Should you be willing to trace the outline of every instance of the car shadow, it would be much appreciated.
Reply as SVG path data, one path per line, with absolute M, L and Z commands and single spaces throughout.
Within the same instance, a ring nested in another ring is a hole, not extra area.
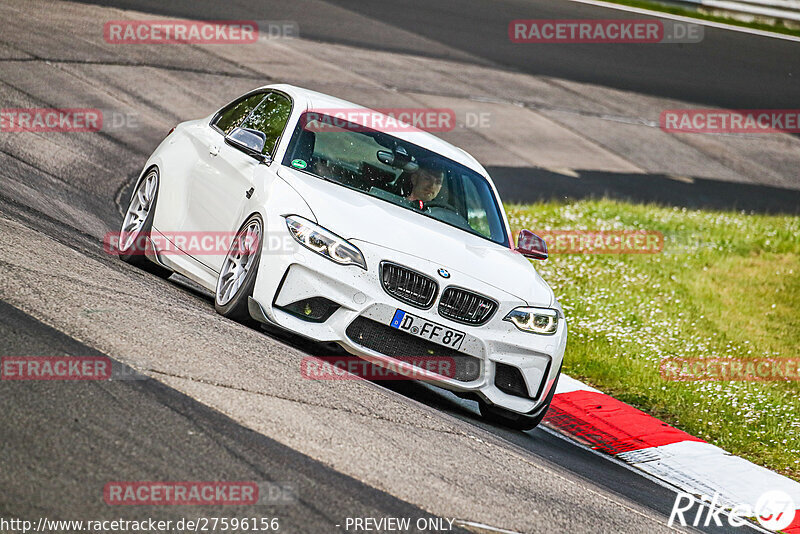
M 501 198 L 508 203 L 529 203 L 543 201 L 593 199 L 605 198 L 640 203 L 653 203 L 661 205 L 695 209 L 730 210 L 744 211 L 765 214 L 800 214 L 800 190 L 781 188 L 772 186 L 729 182 L 704 178 L 676 176 L 660 174 L 638 174 L 588 170 L 575 171 L 576 177 L 541 168 L 490 166 L 487 170 L 495 183 Z

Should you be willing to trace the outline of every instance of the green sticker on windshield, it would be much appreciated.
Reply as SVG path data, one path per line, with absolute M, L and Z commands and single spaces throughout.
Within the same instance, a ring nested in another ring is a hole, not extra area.
M 299 169 L 305 169 L 307 166 L 307 162 L 301 159 L 293 159 L 291 163 L 292 166 Z

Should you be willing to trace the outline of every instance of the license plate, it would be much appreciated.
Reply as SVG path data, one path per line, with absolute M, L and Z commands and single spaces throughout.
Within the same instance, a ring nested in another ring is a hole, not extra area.
M 416 316 L 399 309 L 397 309 L 391 322 L 390 326 L 418 337 L 458 350 L 463 342 L 465 335 L 463 332 L 457 331 Z

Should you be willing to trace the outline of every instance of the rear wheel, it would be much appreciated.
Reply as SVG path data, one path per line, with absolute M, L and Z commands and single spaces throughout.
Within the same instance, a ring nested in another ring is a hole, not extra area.
M 217 283 L 215 301 L 215 308 L 217 312 L 226 317 L 237 321 L 250 324 L 254 322 L 249 314 L 248 305 L 248 298 L 252 296 L 260 262 L 263 223 L 258 215 L 253 215 L 244 224 L 237 233 L 223 262 Z
M 491 423 L 521 431 L 531 430 L 538 426 L 542 421 L 546 415 L 549 409 L 556 390 L 561 371 L 560 370 L 542 408 L 534 416 L 521 414 L 495 406 L 489 405 L 484 400 L 479 401 L 480 412 L 482 417 Z
M 150 169 L 138 185 L 124 217 L 119 238 L 118 254 L 121 260 L 164 278 L 169 277 L 173 272 L 150 261 L 145 255 L 152 228 L 159 186 L 159 173 L 156 167 Z

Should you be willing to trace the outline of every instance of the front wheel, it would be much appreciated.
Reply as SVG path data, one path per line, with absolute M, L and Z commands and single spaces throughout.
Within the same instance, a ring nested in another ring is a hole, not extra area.
M 168 278 L 173 272 L 150 261 L 146 256 L 147 245 L 152 229 L 159 186 L 159 173 L 156 167 L 150 169 L 146 175 L 139 183 L 124 217 L 119 237 L 118 255 L 121 260 L 164 278 Z
M 554 395 L 557 388 L 558 380 L 562 371 L 559 368 L 559 372 L 544 404 L 534 416 L 521 414 L 495 406 L 490 405 L 482 400 L 479 403 L 480 412 L 482 417 L 491 423 L 522 431 L 532 430 L 540 424 L 546 415 L 550 407 Z
M 216 287 L 215 306 L 216 311 L 226 317 L 239 322 L 248 323 L 253 323 L 248 308 L 248 298 L 252 296 L 260 262 L 263 225 L 261 218 L 257 215 L 252 215 L 243 225 L 237 233 L 222 264 Z

